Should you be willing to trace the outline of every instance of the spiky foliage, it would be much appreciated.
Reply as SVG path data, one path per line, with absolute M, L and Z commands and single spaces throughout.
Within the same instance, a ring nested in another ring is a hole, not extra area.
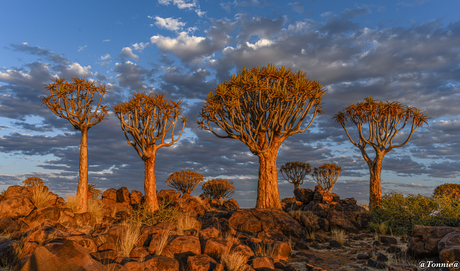
M 72 82 L 68 82 L 63 78 L 59 79 L 53 79 L 53 83 L 45 85 L 46 89 L 44 93 L 48 92 L 49 96 L 41 96 L 43 103 L 58 117 L 68 120 L 73 126 L 75 130 L 81 130 L 80 155 L 79 178 L 77 193 L 77 199 L 79 203 L 78 212 L 88 212 L 88 154 L 87 135 L 88 129 L 102 121 L 108 117 L 107 107 L 101 104 L 103 96 L 107 93 L 108 89 L 84 78 L 72 78 Z
M 203 177 L 204 176 L 199 173 L 188 170 L 186 171 L 177 171 L 173 173 L 169 176 L 165 182 L 167 185 L 177 190 L 182 192 L 184 194 L 191 194 L 191 192 L 203 181 Z
M 295 161 L 297 162 L 288 162 L 284 164 L 284 165 L 280 167 L 280 171 L 284 179 L 289 182 L 293 184 L 295 189 L 298 189 L 300 185 L 304 183 L 304 180 L 306 176 L 307 175 L 311 172 L 311 168 L 309 163 L 301 162 Z
M 36 177 L 28 177 L 28 178 L 22 181 L 24 187 L 37 186 L 44 186 L 44 184 L 43 179 Z
M 443 197 L 441 196 L 446 196 L 452 199 L 456 200 L 460 200 L 460 184 L 454 184 L 446 183 L 442 185 L 436 187 L 433 194 L 433 197 L 438 198 Z
M 88 186 L 88 198 L 91 199 L 95 200 L 100 199 L 102 195 L 102 191 L 99 189 L 95 188 L 96 184 L 90 183 Z
M 259 173 L 256 208 L 274 208 L 281 209 L 281 203 L 279 195 L 276 162 L 278 150 L 284 140 L 292 135 L 306 131 L 310 126 L 317 115 L 321 113 L 323 108 L 321 101 L 326 92 L 318 82 L 308 79 L 302 71 L 295 73 L 291 70 L 283 67 L 278 68 L 270 64 L 266 67 L 249 69 L 245 68 L 236 75 L 232 75 L 230 80 L 220 84 L 208 96 L 203 106 L 198 123 L 201 128 L 210 131 L 215 135 L 221 138 L 230 138 L 239 140 L 248 146 L 250 151 L 259 158 Z M 219 128 L 224 134 L 219 134 Z
M 146 92 L 135 92 L 128 101 L 113 107 L 114 112 L 120 121 L 123 132 L 129 145 L 133 146 L 145 164 L 144 190 L 145 194 L 145 200 L 152 212 L 159 209 L 157 200 L 155 171 L 155 162 L 157 150 L 162 147 L 169 147 L 180 139 L 186 123 L 187 118 L 180 115 L 183 109 L 181 105 L 181 101 L 175 101 L 166 99 L 165 94 L 146 94 Z M 174 137 L 176 124 L 182 121 L 182 128 L 178 136 Z M 164 140 L 169 132 L 172 141 L 167 142 Z
M 417 128 L 427 124 L 427 115 L 416 108 L 403 105 L 398 102 L 391 101 L 391 102 L 374 101 L 372 97 L 368 96 L 365 100 L 348 106 L 333 116 L 333 119 L 342 126 L 352 144 L 359 148 L 364 159 L 368 165 L 370 173 L 370 193 L 369 204 L 370 208 L 381 208 L 381 166 L 384 156 L 394 148 L 401 147 L 408 143 L 413 133 Z M 407 127 L 411 127 L 406 139 L 399 144 L 394 144 L 393 140 L 398 132 Z M 345 125 L 346 122 L 350 122 L 356 126 L 358 130 L 358 139 L 352 139 Z M 366 148 L 369 144 L 375 152 L 375 156 L 373 159 L 369 157 Z
M 206 182 L 202 185 L 203 195 L 203 196 L 213 200 L 230 199 L 233 194 L 235 190 L 235 186 L 234 188 L 233 183 L 226 180 L 218 178 L 216 178 Z
M 325 189 L 330 193 L 335 184 L 339 176 L 342 169 L 341 167 L 335 164 L 329 164 L 325 163 L 317 168 L 315 167 L 312 174 L 313 180 L 318 184 L 319 184 Z

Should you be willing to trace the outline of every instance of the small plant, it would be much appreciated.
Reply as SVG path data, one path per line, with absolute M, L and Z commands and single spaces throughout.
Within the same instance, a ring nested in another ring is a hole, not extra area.
M 133 210 L 131 214 L 127 220 L 133 223 L 134 222 L 152 226 L 160 222 L 176 222 L 178 217 L 178 212 L 176 208 L 170 206 L 170 202 L 162 201 L 159 204 L 159 208 L 156 212 L 151 212 L 145 203 L 140 205 L 137 210 Z
M 129 257 L 130 254 L 133 248 L 134 248 L 140 237 L 140 230 L 141 224 L 137 223 L 130 223 L 124 222 L 125 229 L 123 233 L 120 237 L 118 241 L 118 246 L 119 250 L 123 256 L 124 257 Z
M 294 184 L 294 188 L 297 189 L 299 188 L 299 185 L 303 184 L 305 177 L 311 172 L 311 168 L 309 163 L 301 162 L 288 162 L 281 166 L 280 168 L 280 172 L 285 180 L 289 182 L 290 183 Z
M 167 185 L 177 190 L 182 192 L 184 194 L 191 194 L 191 193 L 203 180 L 203 175 L 200 174 L 196 172 L 193 172 L 188 170 L 186 171 L 180 171 L 175 172 L 169 176 L 165 182 Z
M 341 167 L 335 164 L 329 164 L 325 163 L 318 168 L 315 167 L 312 174 L 313 179 L 326 190 L 330 193 L 334 186 L 339 176 L 342 169 Z
M 256 243 L 256 248 L 254 251 L 255 255 L 259 257 L 272 257 L 274 253 L 274 248 L 271 244 L 267 244 L 262 242 L 257 244 Z
M 339 244 L 343 245 L 345 243 L 346 239 L 346 233 L 343 229 L 339 229 L 335 228 L 336 229 L 331 229 L 331 232 L 333 240 L 337 241 Z
M 306 234 L 307 239 L 310 239 L 315 240 L 316 235 L 316 231 L 313 229 L 309 231 L 307 229 L 307 236 Z
M 378 223 L 370 222 L 369 225 L 374 231 L 375 233 L 385 235 L 388 229 L 388 223 L 386 222 L 382 222 Z
M 181 234 L 183 234 L 184 231 L 192 229 L 196 226 L 195 225 L 196 220 L 192 217 L 188 215 L 183 215 L 185 216 L 179 216 L 177 220 L 177 231 Z
M 45 208 L 53 205 L 53 202 L 50 201 L 53 199 L 52 196 L 49 192 L 48 188 L 45 186 L 32 186 L 32 197 L 34 204 L 37 208 Z
M 235 190 L 235 188 L 232 184 L 234 183 L 223 179 L 216 178 L 206 182 L 202 185 L 203 195 L 203 196 L 208 198 L 212 200 L 216 200 L 220 201 L 222 199 L 230 199 L 233 194 Z
M 24 186 L 24 187 L 39 186 L 44 186 L 44 184 L 43 179 L 36 177 L 29 177 L 23 181 L 22 182 Z
M 161 255 L 162 252 L 165 247 L 172 241 L 173 237 L 174 236 L 170 236 L 168 232 L 163 232 L 158 241 L 156 244 L 155 251 L 155 255 L 157 256 Z
M 104 205 L 100 199 L 90 199 L 88 202 L 88 210 L 96 220 L 97 223 L 101 223 L 104 216 Z M 67 194 L 66 197 L 66 207 L 71 209 L 73 212 L 77 212 L 78 202 L 77 202 L 75 193 L 71 194 Z
M 244 266 L 246 265 L 247 261 L 247 257 L 244 255 L 240 253 L 236 252 L 232 252 L 230 253 L 226 253 L 221 256 L 221 263 L 224 267 L 224 271 L 237 271 L 244 270 Z
M 101 198 L 102 194 L 102 191 L 99 189 L 95 188 L 96 184 L 91 183 L 89 184 L 88 185 L 88 198 L 93 200 L 97 200 Z

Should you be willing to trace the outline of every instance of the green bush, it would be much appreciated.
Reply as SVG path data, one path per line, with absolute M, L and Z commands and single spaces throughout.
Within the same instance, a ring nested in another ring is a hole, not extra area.
M 129 218 L 128 217 L 128 222 L 135 223 L 152 226 L 158 223 L 163 222 L 176 222 L 179 214 L 177 209 L 170 205 L 171 202 L 161 201 L 159 204 L 159 208 L 156 212 L 151 212 L 145 203 L 141 204 L 137 210 L 133 210 Z
M 442 196 L 437 198 L 433 197 L 426 197 L 419 194 L 415 195 L 410 194 L 405 197 L 403 194 L 394 192 L 383 195 L 381 201 L 382 205 L 382 209 L 373 209 L 371 212 L 371 224 L 386 222 L 392 232 L 400 234 L 410 234 L 414 225 L 439 226 L 460 226 L 460 200 L 456 200 L 446 196 Z
M 440 197 L 444 195 L 456 200 L 459 200 L 460 198 L 460 184 L 454 184 L 446 183 L 442 185 L 436 187 L 433 194 L 433 197 Z

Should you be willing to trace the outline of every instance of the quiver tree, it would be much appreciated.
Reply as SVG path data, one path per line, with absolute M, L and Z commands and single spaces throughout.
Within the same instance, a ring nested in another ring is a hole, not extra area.
M 280 171 L 284 179 L 290 183 L 294 184 L 294 189 L 298 189 L 300 185 L 304 183 L 304 177 L 311 172 L 311 168 L 309 163 L 301 162 L 288 162 L 284 164 L 284 165 L 280 167 Z
M 335 164 L 329 164 L 325 163 L 317 168 L 315 167 L 312 174 L 313 179 L 316 183 L 320 185 L 326 190 L 330 193 L 334 186 L 339 176 L 342 169 L 341 167 Z
M 177 171 L 173 173 L 169 176 L 165 182 L 167 185 L 177 190 L 182 192 L 184 194 L 191 194 L 191 192 L 203 181 L 203 177 L 204 176 L 199 173 L 188 170 L 186 171 Z
M 202 185 L 203 195 L 203 196 L 208 198 L 212 200 L 216 200 L 220 201 L 222 199 L 230 199 L 233 194 L 235 190 L 235 186 L 234 188 L 233 183 L 226 180 L 218 178 L 216 178 L 206 182 Z
M 45 93 L 49 92 L 50 95 L 41 97 L 44 104 L 56 115 L 69 121 L 73 126 L 75 130 L 81 131 L 80 154 L 79 177 L 76 199 L 78 204 L 77 212 L 88 212 L 88 156 L 87 133 L 92 126 L 102 121 L 108 117 L 107 107 L 101 104 L 102 97 L 109 91 L 106 87 L 97 85 L 93 82 L 86 79 L 72 78 L 73 82 L 68 82 L 63 78 L 60 79 L 53 79 L 53 83 L 45 85 L 46 87 Z
M 181 101 L 171 101 L 165 98 L 165 94 L 147 94 L 144 92 L 135 92 L 128 101 L 113 107 L 116 116 L 120 119 L 121 127 L 129 145 L 133 146 L 145 164 L 144 188 L 145 196 L 145 201 L 149 206 L 149 210 L 153 212 L 159 209 L 156 191 L 155 162 L 157 150 L 162 147 L 169 147 L 180 139 L 186 123 L 187 118 L 180 115 L 183 109 L 181 106 Z M 178 136 L 175 137 L 175 128 L 178 121 L 182 122 L 182 128 Z M 168 143 L 165 139 L 168 133 L 171 139 Z
M 28 178 L 22 181 L 24 187 L 39 186 L 44 186 L 44 184 L 43 179 L 42 179 L 38 177 L 28 177 Z
M 210 131 L 219 138 L 230 138 L 239 140 L 248 146 L 250 151 L 259 158 L 259 167 L 256 208 L 272 208 L 281 209 L 281 201 L 279 195 L 276 161 L 278 150 L 284 140 L 290 136 L 307 130 L 315 118 L 323 110 L 321 101 L 326 92 L 317 81 L 309 80 L 301 70 L 295 73 L 290 69 L 278 68 L 270 64 L 266 67 L 249 69 L 245 68 L 236 75 L 232 75 L 230 80 L 220 84 L 208 96 L 203 106 L 198 123 L 201 128 Z M 214 128 L 211 123 L 215 124 Z
M 427 124 L 428 115 L 414 107 L 409 107 L 396 102 L 382 102 L 374 101 L 369 95 L 365 100 L 349 106 L 334 115 L 335 121 L 341 124 L 352 144 L 359 148 L 364 159 L 369 167 L 370 177 L 370 185 L 369 208 L 381 208 L 381 167 L 384 156 L 394 148 L 401 147 L 408 143 L 413 133 L 417 128 Z M 393 141 L 397 133 L 406 127 L 411 128 L 405 139 L 401 144 L 395 144 Z M 353 139 L 349 133 L 345 125 L 346 122 L 350 122 L 356 126 L 358 130 L 358 139 Z M 375 152 L 375 156 L 370 157 L 366 149 L 369 144 Z

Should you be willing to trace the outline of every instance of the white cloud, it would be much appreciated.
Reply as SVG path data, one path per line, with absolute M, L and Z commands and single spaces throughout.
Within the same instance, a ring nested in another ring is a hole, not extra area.
M 131 49 L 132 48 L 126 47 L 124 47 L 121 52 L 120 55 L 125 56 L 123 57 L 127 57 L 136 61 L 139 61 L 139 56 L 133 53 Z
M 260 39 L 260 40 L 253 44 L 246 42 L 246 45 L 251 48 L 255 50 L 259 48 L 269 46 L 274 43 L 273 41 L 266 39 Z
M 72 76 L 63 76 L 66 77 L 88 77 L 93 75 L 91 71 L 91 66 L 87 65 L 89 66 L 84 67 L 82 66 L 78 63 L 74 63 L 70 64 L 65 72 L 67 74 Z
M 78 52 L 79 52 L 86 48 L 88 46 L 86 45 L 84 46 L 79 46 Z
M 132 45 L 133 48 L 138 51 L 143 51 L 144 48 L 150 45 L 149 44 L 147 41 L 146 43 L 140 42 L 141 43 L 136 43 Z
M 100 60 L 107 60 L 111 58 L 110 54 L 106 54 L 106 55 L 100 57 Z
M 214 49 L 209 40 L 208 41 L 205 37 L 189 36 L 187 32 L 180 32 L 178 38 L 172 38 L 159 35 L 152 36 L 149 41 L 153 44 L 156 44 L 159 49 L 164 51 L 168 51 L 172 53 L 183 60 L 188 61 L 208 55 L 212 53 Z
M 104 39 L 106 40 L 103 40 L 103 42 L 110 42 L 112 40 L 108 39 Z
M 177 31 L 181 29 L 187 23 L 180 22 L 179 19 L 175 19 L 171 17 L 169 18 L 162 18 L 158 16 L 153 17 L 156 21 L 155 25 L 159 26 L 158 27 L 166 29 L 172 31 Z M 149 18 L 153 18 L 151 17 L 149 16 Z
M 182 0 L 158 0 L 159 4 L 166 5 L 172 4 L 176 6 L 180 9 L 192 9 L 192 8 L 197 6 L 197 4 L 195 0 L 190 1 Z

